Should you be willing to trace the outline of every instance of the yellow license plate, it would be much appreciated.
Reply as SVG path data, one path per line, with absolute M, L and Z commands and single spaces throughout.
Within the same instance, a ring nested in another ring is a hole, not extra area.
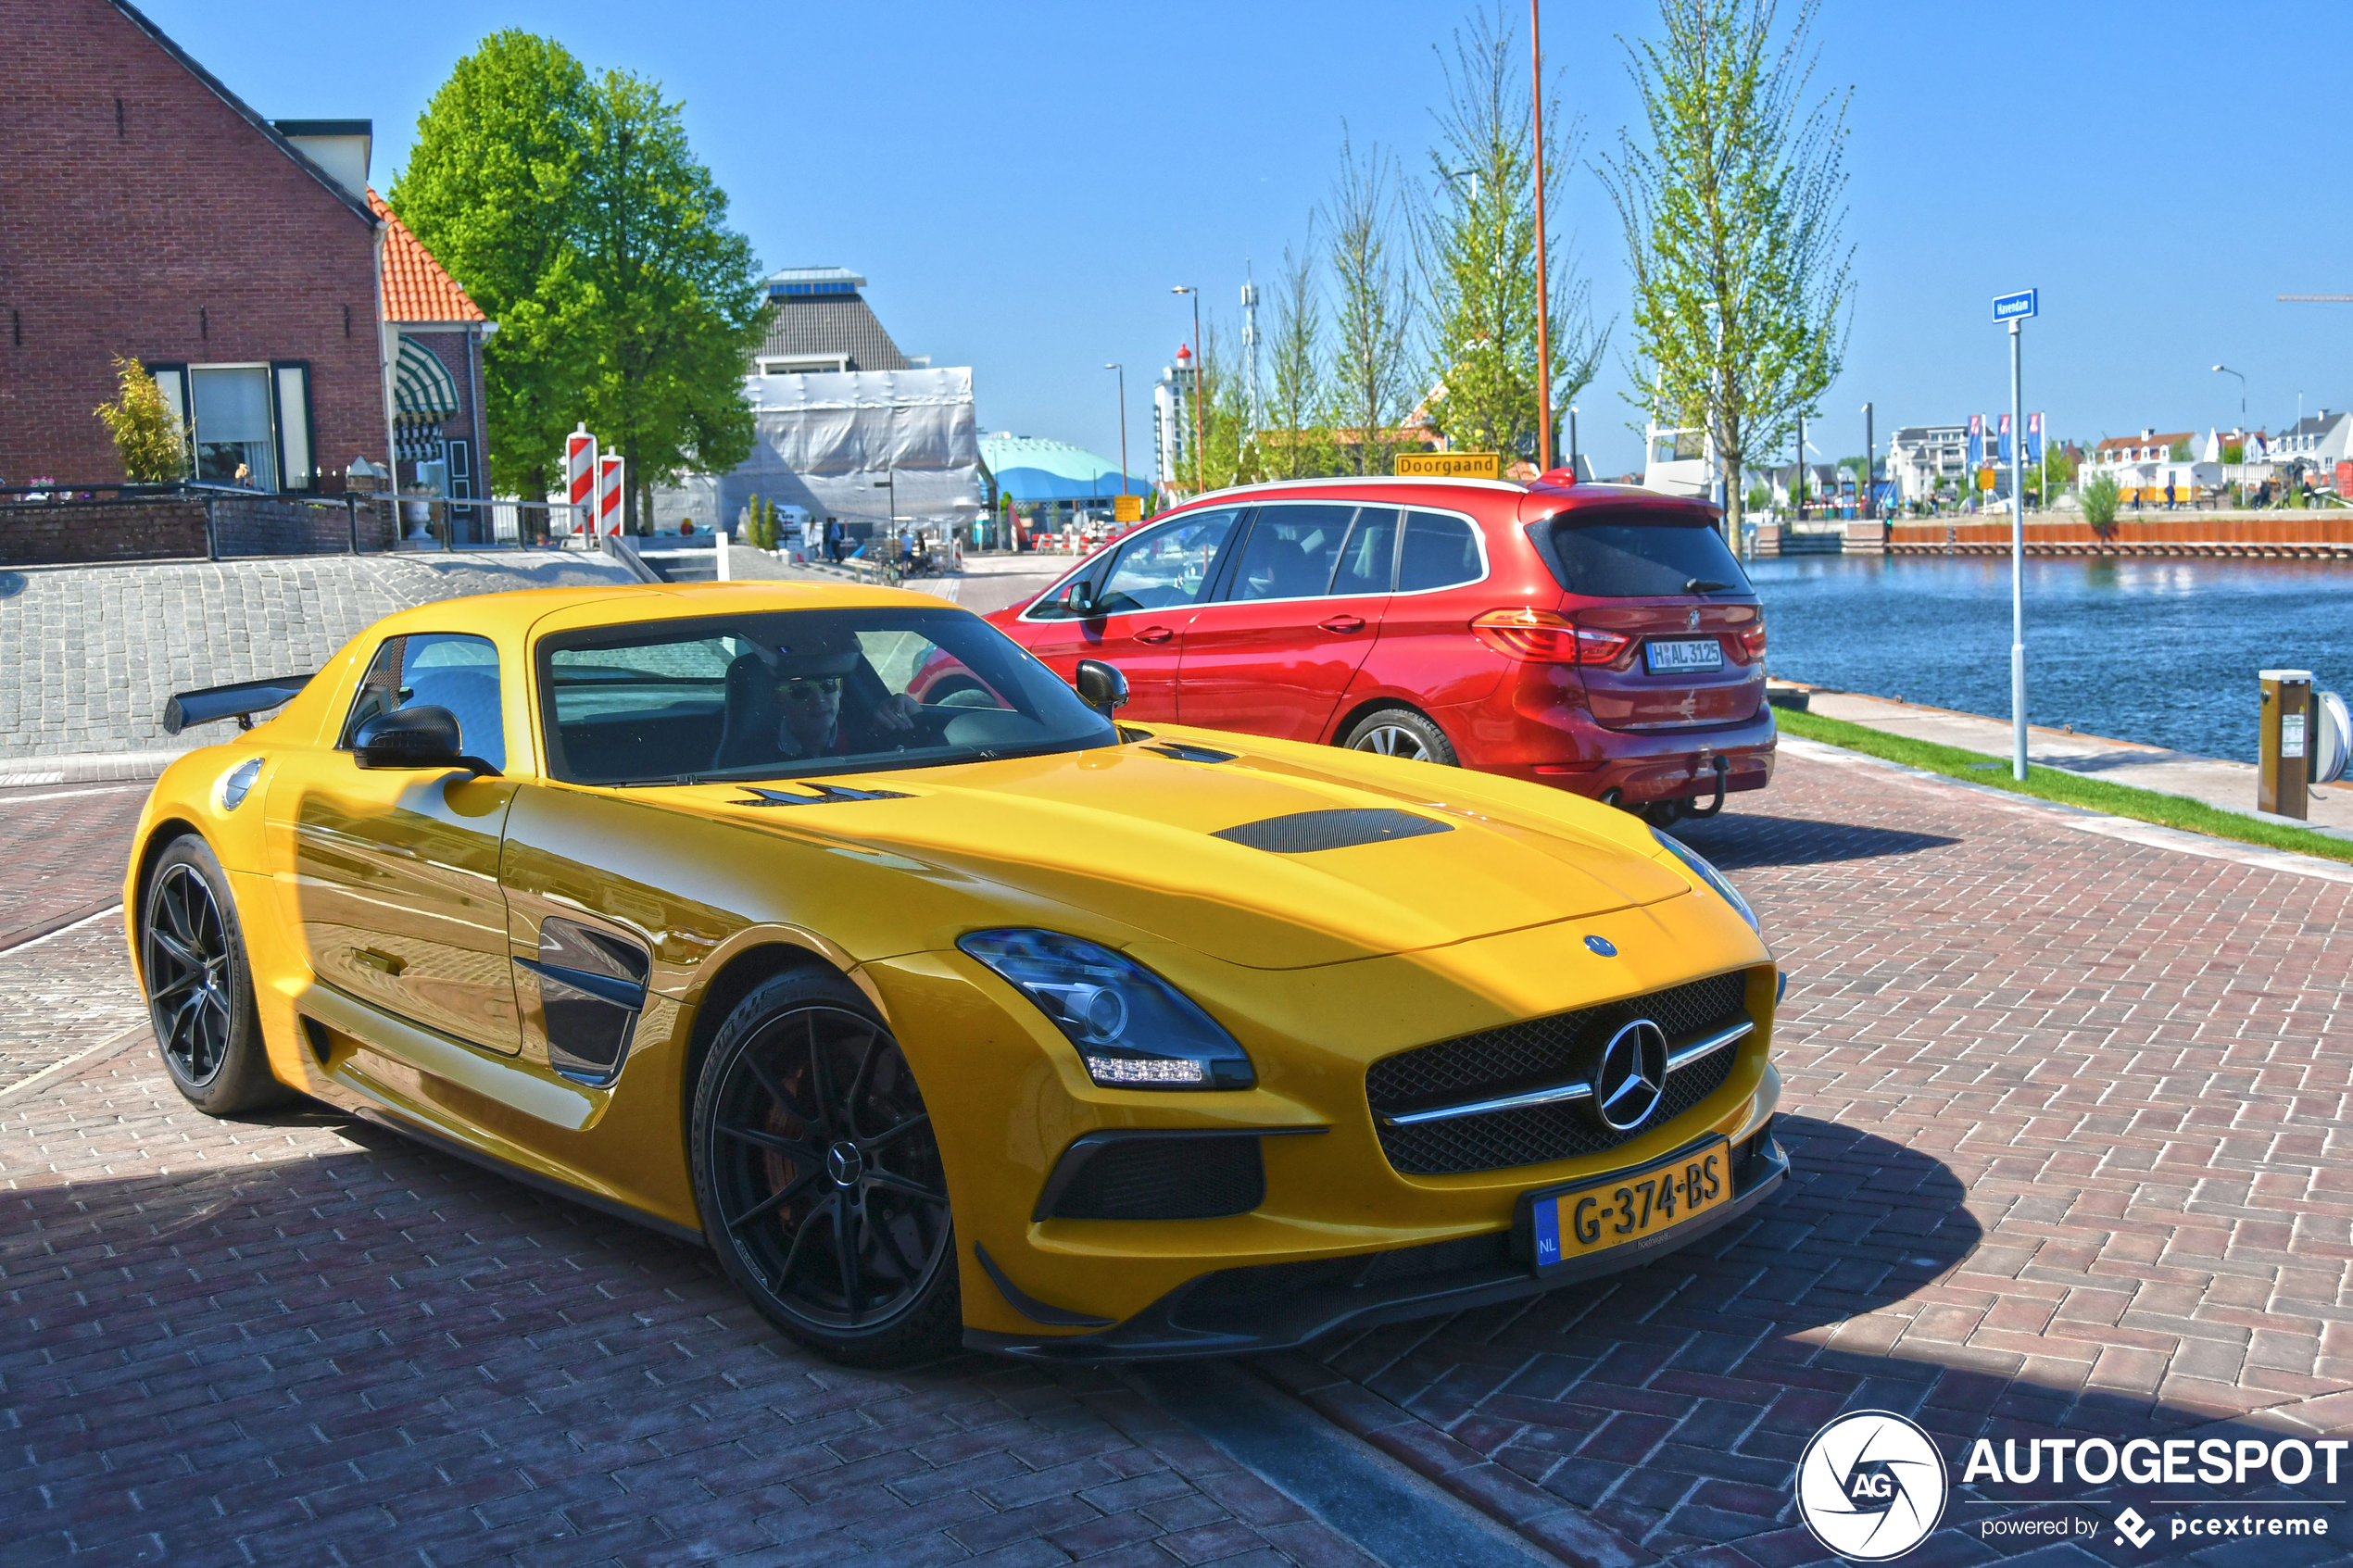
M 1528 1214 L 1529 1244 L 1527 1254 L 1539 1273 L 1621 1244 L 1643 1245 L 1665 1240 L 1666 1231 L 1731 1201 L 1728 1141 L 1719 1138 L 1651 1165 L 1578 1185 L 1532 1195 Z

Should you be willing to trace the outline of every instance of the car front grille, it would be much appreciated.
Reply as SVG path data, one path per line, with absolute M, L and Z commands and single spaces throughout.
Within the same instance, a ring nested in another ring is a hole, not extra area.
M 1394 1169 L 1404 1174 L 1443 1174 L 1508 1168 L 1605 1152 L 1695 1108 L 1728 1079 L 1737 1052 L 1720 1049 L 1667 1076 L 1659 1106 L 1642 1129 L 1623 1134 L 1607 1131 L 1588 1116 L 1581 1102 L 1556 1103 L 1397 1127 L 1380 1117 L 1539 1089 L 1585 1075 L 1598 1048 L 1627 1022 L 1647 1017 L 1677 1046 L 1745 1019 L 1747 974 L 1736 971 L 1634 998 L 1528 1021 L 1411 1049 L 1376 1061 L 1366 1073 L 1367 1095 L 1383 1150 Z

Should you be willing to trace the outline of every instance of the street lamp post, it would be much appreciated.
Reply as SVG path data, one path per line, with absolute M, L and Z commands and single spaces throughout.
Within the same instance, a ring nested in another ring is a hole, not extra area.
M 1553 436 L 1549 368 L 1548 279 L 1545 246 L 1544 146 L 1541 124 L 1542 81 L 1538 0 L 1529 0 L 1532 69 L 1533 160 L 1538 354 L 1536 382 L 1539 419 L 1539 445 L 1537 469 L 1541 474 L 1552 467 Z
M 2218 363 L 2211 367 L 2214 372 L 2231 374 L 2241 381 L 2241 415 L 2240 429 L 2243 433 L 2246 427 L 2246 384 L 2245 375 L 2224 365 Z
M 1104 366 L 1117 372 L 1122 482 L 1120 494 L 1124 497 L 1128 495 L 1127 483 L 1127 465 L 1128 461 L 1124 390 L 1124 363 L 1113 362 Z
M 1874 494 L 1875 415 L 1873 404 L 1867 402 L 1861 408 L 1866 420 L 1866 442 L 1865 465 L 1862 476 L 1862 503 L 1858 514 L 1867 521 L 1874 517 Z
M 1578 407 L 1572 404 L 1568 409 L 1568 464 L 1573 479 L 1579 472 Z
M 1205 452 L 1202 442 L 1201 404 L 1203 378 L 1200 342 L 1199 295 L 1196 286 L 1172 286 L 1172 294 L 1192 295 L 1193 321 L 1192 359 L 1195 379 L 1190 396 L 1195 432 L 1196 495 L 1205 492 Z

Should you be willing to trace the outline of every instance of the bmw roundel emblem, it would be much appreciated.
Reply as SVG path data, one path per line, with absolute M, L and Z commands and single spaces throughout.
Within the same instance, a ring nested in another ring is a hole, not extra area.
M 1583 938 L 1584 946 L 1595 955 L 1606 958 L 1617 956 L 1617 948 L 1607 939 L 1598 935 L 1588 935 Z

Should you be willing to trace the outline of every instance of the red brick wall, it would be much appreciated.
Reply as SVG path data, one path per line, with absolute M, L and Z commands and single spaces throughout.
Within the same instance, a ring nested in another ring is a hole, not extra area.
M 9 62 L 0 102 L 0 478 L 101 481 L 121 477 L 112 445 L 92 410 L 113 395 L 112 357 L 120 352 L 152 362 L 310 361 L 315 466 L 336 476 L 357 456 L 387 461 L 372 227 L 106 0 L 0 0 L 0 58 Z

